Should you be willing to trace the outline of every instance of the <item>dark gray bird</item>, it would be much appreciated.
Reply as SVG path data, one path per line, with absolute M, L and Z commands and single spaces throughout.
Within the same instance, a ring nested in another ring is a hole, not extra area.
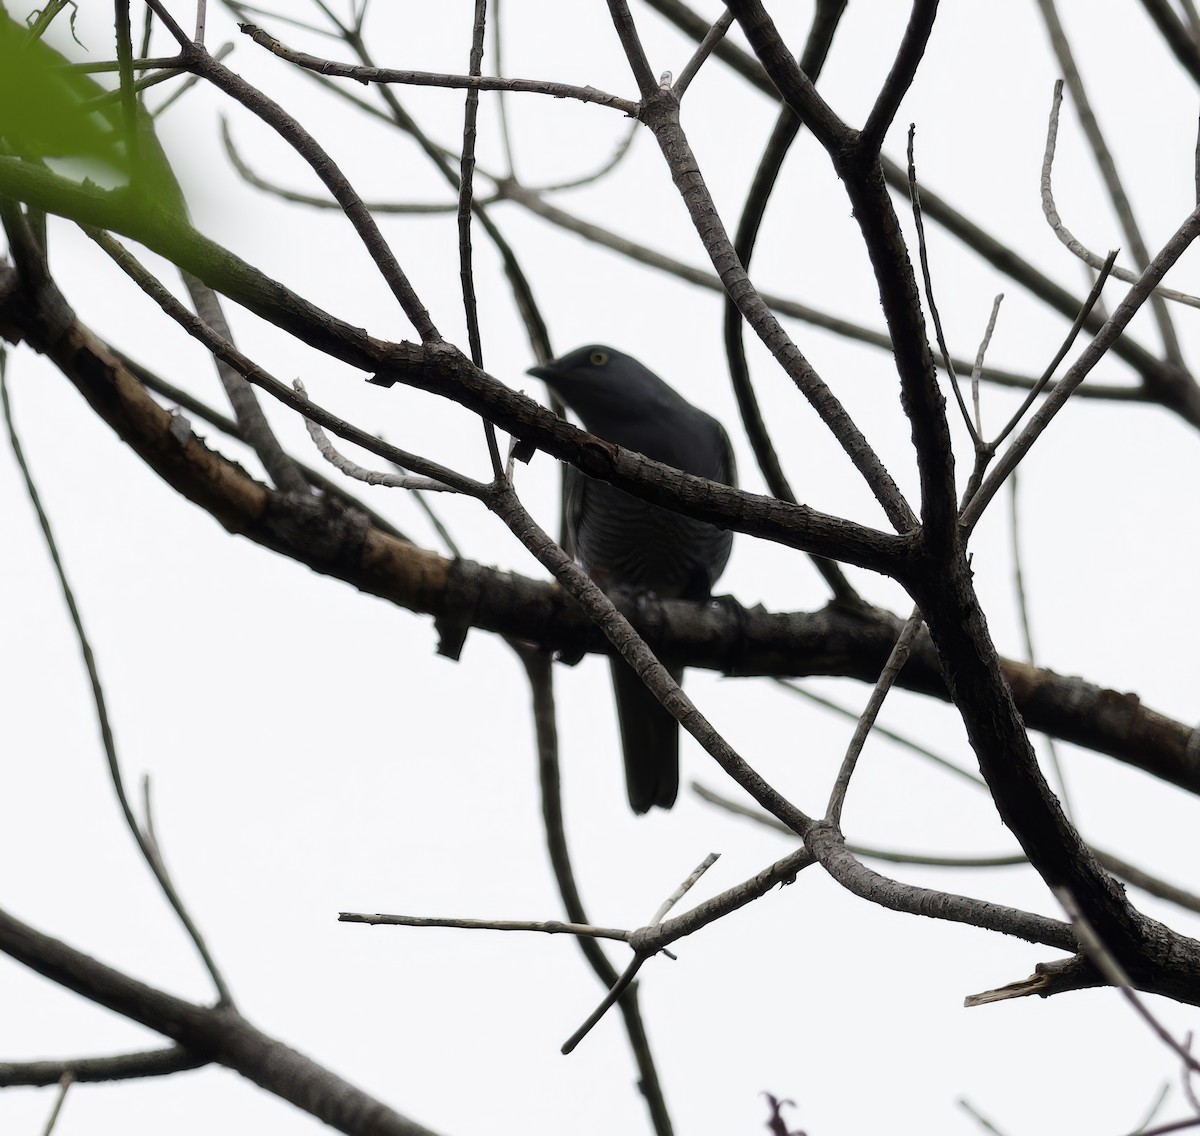
M 704 602 L 728 560 L 732 537 L 728 531 L 648 503 L 568 466 L 564 480 L 568 549 L 604 590 L 620 589 Z M 603 345 L 588 345 L 527 372 L 544 380 L 578 416 L 587 430 L 604 439 L 684 471 L 731 485 L 735 483 L 734 459 L 728 437 L 717 420 L 693 406 L 634 358 Z M 670 808 L 678 792 L 678 725 L 621 658 L 613 658 L 611 666 L 623 748 L 629 803 L 637 814 L 656 806 Z M 683 669 L 671 668 L 677 682 Z

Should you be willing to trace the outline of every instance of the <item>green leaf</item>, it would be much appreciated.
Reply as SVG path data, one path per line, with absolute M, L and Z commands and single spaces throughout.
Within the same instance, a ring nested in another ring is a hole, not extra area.
M 41 41 L 31 38 L 27 29 L 0 10 L 0 140 L 9 152 L 31 160 L 69 157 L 97 163 L 127 180 L 128 160 L 118 114 L 111 105 L 99 110 L 86 104 L 106 93 L 93 79 L 68 69 L 68 60 Z

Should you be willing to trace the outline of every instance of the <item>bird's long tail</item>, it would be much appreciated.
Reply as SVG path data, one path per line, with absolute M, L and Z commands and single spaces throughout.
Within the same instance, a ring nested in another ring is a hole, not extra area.
M 623 749 L 629 802 L 635 813 L 645 814 L 653 805 L 669 809 L 676 799 L 679 782 L 679 725 L 640 680 L 635 671 L 621 658 L 610 660 Z M 678 682 L 682 677 L 682 669 L 671 669 L 671 675 Z

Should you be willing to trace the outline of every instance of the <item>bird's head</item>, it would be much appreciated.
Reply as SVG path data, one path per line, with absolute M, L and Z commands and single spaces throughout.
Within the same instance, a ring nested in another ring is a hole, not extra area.
M 634 358 L 604 345 L 592 343 L 526 372 L 545 381 L 579 417 L 589 431 L 605 436 L 611 425 L 634 416 L 640 418 L 651 414 L 679 397 L 661 379 Z

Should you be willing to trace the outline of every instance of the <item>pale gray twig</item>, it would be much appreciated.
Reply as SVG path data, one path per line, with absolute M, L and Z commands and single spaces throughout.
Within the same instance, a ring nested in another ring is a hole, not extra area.
M 352 912 L 340 912 L 338 918 L 339 922 L 364 924 L 374 926 L 392 925 L 419 928 L 445 928 L 553 934 L 564 934 L 629 942 L 634 933 L 628 930 L 565 922 L 560 920 L 536 921 L 512 920 L 487 920 L 468 918 L 411 916 L 406 915 Z
M 1058 239 L 1074 255 L 1094 268 L 1101 269 L 1105 260 L 1085 247 L 1065 226 L 1056 208 L 1052 186 L 1052 172 L 1062 98 L 1063 80 L 1056 80 L 1049 121 L 1041 178 L 1042 206 L 1047 220 Z M 1200 297 L 1159 286 L 1150 289 L 1154 295 L 1192 307 L 1200 307 Z M 1113 276 L 1127 283 L 1137 283 L 1145 275 L 1126 269 L 1115 267 L 1111 270 Z
M 716 862 L 720 858 L 720 853 L 709 853 L 693 871 L 663 903 L 656 912 L 650 921 L 651 925 L 659 924 L 675 905 Z
M 1196 208 L 1164 246 L 1079 357 L 1000 459 L 961 513 L 959 522 L 969 527 L 973 526 L 1009 474 L 1066 403 L 1068 398 L 1121 335 L 1130 321 L 1169 270 L 1200 234 L 1200 207 Z
M 1055 355 L 1029 391 L 1018 409 L 1014 412 L 1009 421 L 990 444 L 993 449 L 1004 441 L 1019 424 L 1027 410 L 1044 390 L 1057 389 L 1057 384 L 1051 388 L 1050 381 L 1055 371 L 1072 347 L 1091 313 L 1098 303 L 1105 285 L 1111 274 L 1117 253 L 1112 250 L 1103 263 L 1089 293 L 1073 321 L 1072 325 Z
M 338 452 L 320 425 L 305 415 L 304 422 L 311 439 L 323 458 L 345 475 L 369 485 L 432 492 L 461 492 L 459 488 L 434 478 L 409 474 L 393 474 L 367 469 L 355 463 Z M 296 378 L 293 382 L 293 388 L 304 401 L 300 411 L 304 415 L 303 405 L 307 404 L 307 392 L 302 381 Z
M 482 91 L 503 91 L 541 94 L 556 98 L 568 98 L 617 110 L 636 118 L 639 104 L 597 89 L 547 81 L 512 79 L 479 75 L 461 75 L 402 70 L 338 62 L 291 49 L 262 29 L 252 24 L 243 24 L 239 30 L 273 54 L 299 67 L 316 71 L 323 75 L 349 78 L 358 82 L 436 87 Z
M 60 1114 L 69 1089 L 74 1080 L 69 1072 L 63 1074 L 58 1083 L 59 1090 L 42 1132 L 42 1136 L 51 1136 Z
M 596 1009 L 562 1046 L 560 1051 L 565 1055 L 571 1053 L 617 1001 L 629 986 L 642 965 L 656 950 L 638 949 L 638 939 L 642 936 L 640 932 L 631 936 L 631 943 L 636 951 L 634 957 L 606 994 Z M 659 925 L 670 910 L 719 858 L 719 854 L 710 853 L 663 903 L 652 918 L 650 924 L 651 929 Z M 671 953 L 663 948 L 658 948 L 672 957 Z
M 1004 297 L 1001 292 L 994 299 L 990 316 L 971 371 L 971 382 L 972 404 L 974 412 L 976 435 L 982 438 L 983 430 L 981 410 L 980 383 L 985 355 L 991 341 L 997 321 L 999 309 Z
M 1038 6 L 1046 25 L 1051 44 L 1074 102 L 1079 121 L 1091 150 L 1138 271 L 1143 270 L 1149 262 L 1150 255 L 1134 215 L 1133 209 L 1117 171 L 1114 158 L 1108 147 L 1089 99 L 1068 38 L 1061 24 L 1054 0 L 1038 0 Z M 1180 366 L 1184 365 L 1181 347 L 1166 304 L 1161 296 L 1154 296 L 1152 307 L 1168 359 Z

